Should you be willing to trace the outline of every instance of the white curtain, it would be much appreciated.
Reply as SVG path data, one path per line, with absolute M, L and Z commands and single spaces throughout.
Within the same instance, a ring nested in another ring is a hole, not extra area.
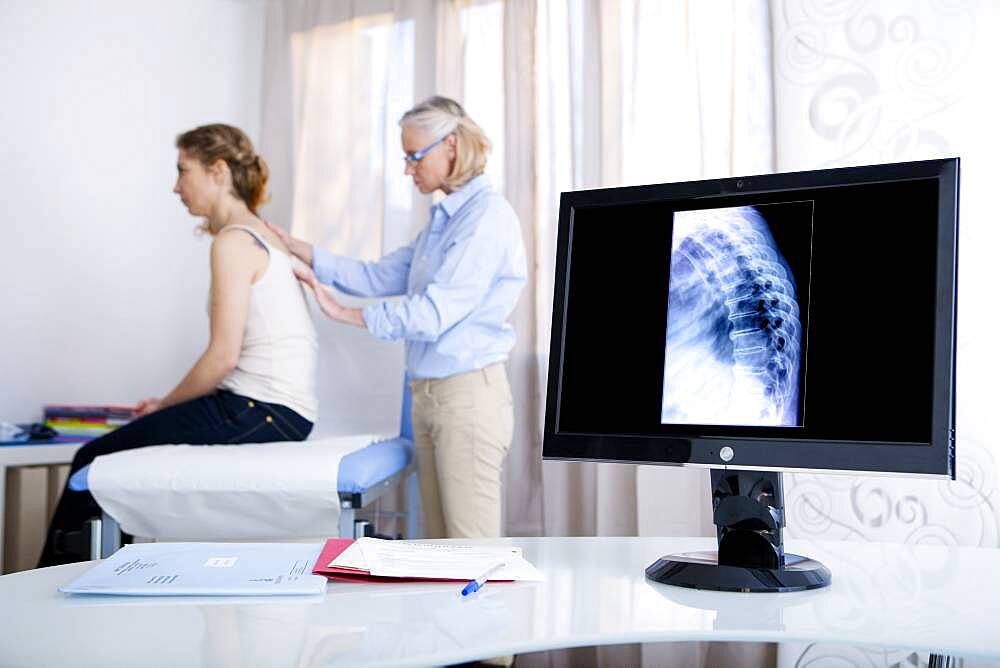
M 958 156 L 961 161 L 957 378 L 957 481 L 945 482 L 907 478 L 813 475 L 785 476 L 789 536 L 823 539 L 932 543 L 1000 547 L 1000 512 L 997 508 L 1000 421 L 991 389 L 1000 373 L 994 333 L 998 326 L 994 249 L 1000 240 L 996 224 L 994 165 L 1000 146 L 994 122 L 1000 98 L 996 84 L 996 63 L 1000 61 L 1000 12 L 996 3 L 968 1 L 860 2 L 821 3 L 804 0 L 786 0 L 772 3 L 777 169 L 783 171 Z M 904 648 L 886 653 L 857 648 L 787 645 L 780 649 L 780 665 L 923 666 L 928 656 Z M 986 665 L 967 659 L 965 666 Z

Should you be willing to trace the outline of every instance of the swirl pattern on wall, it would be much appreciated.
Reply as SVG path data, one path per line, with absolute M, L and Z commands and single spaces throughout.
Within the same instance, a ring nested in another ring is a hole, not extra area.
M 953 154 L 953 147 L 933 131 L 937 118 L 960 100 L 969 84 L 961 74 L 971 54 L 975 4 L 953 0 L 913 3 L 881 3 L 864 0 L 827 1 L 817 0 L 785 0 L 775 9 L 774 62 L 778 109 L 786 108 L 781 99 L 783 89 L 799 88 L 809 96 L 809 130 L 823 140 L 825 161 L 808 168 L 906 160 Z M 921 138 L 926 131 L 936 136 L 934 141 L 900 141 L 900 136 Z M 802 159 L 810 159 L 811 151 L 800 151 Z M 790 126 L 779 118 L 779 129 Z

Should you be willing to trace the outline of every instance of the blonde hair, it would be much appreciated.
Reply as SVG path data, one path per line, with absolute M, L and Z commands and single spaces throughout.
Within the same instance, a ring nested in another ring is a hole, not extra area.
M 232 178 L 234 194 L 242 200 L 255 216 L 259 207 L 268 201 L 267 184 L 269 176 L 269 169 L 266 163 L 256 152 L 250 140 L 243 131 L 233 126 L 222 124 L 211 124 L 201 126 L 178 135 L 176 142 L 176 147 L 183 150 L 207 167 L 222 159 L 228 165 Z
M 432 96 L 414 106 L 402 116 L 399 122 L 400 127 L 410 127 L 424 130 L 437 139 L 454 133 L 456 137 L 456 158 L 452 169 L 444 182 L 446 186 L 452 189 L 461 188 L 473 178 L 483 173 L 491 143 L 481 128 L 465 112 L 459 103 L 449 98 L 441 96 Z

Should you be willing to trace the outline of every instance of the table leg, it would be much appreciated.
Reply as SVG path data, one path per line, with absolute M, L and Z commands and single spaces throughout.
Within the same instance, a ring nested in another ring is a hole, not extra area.
M 341 501 L 341 511 L 339 525 L 339 538 L 354 538 L 354 525 L 355 513 L 350 501 Z
M 101 534 L 99 552 L 98 558 L 104 559 L 110 556 L 122 546 L 121 542 L 122 540 L 120 527 L 116 520 L 106 513 L 102 511 L 101 526 Z
M 6 512 L 5 506 L 6 492 L 5 486 L 7 469 L 6 465 L 0 464 L 0 575 L 5 573 L 3 561 L 6 549 L 5 538 Z

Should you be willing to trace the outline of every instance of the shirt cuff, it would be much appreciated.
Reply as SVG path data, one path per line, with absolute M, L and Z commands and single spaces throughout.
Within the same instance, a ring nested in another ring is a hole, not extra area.
M 369 332 L 377 338 L 389 341 L 393 341 L 399 338 L 401 334 L 393 325 L 388 313 L 388 303 L 383 301 L 367 305 L 362 310 L 362 315 L 365 325 Z
M 338 269 L 342 258 L 334 254 L 328 250 L 313 244 L 312 249 L 313 255 L 312 264 L 312 268 L 315 274 L 321 283 L 328 285 L 334 285 L 339 274 Z

